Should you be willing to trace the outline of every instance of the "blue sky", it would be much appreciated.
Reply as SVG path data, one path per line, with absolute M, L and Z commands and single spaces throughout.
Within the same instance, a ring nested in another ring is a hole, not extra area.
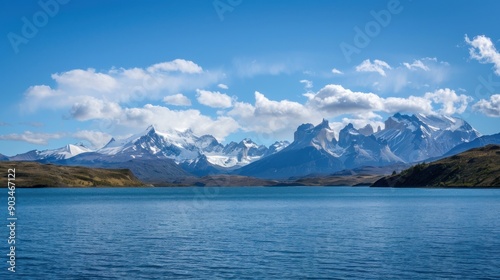
M 190 128 L 197 134 L 212 134 L 224 142 L 250 137 L 260 143 L 269 144 L 275 140 L 292 140 L 295 127 L 304 122 L 318 123 L 325 117 L 337 131 L 351 121 L 357 128 L 369 123 L 377 127 L 394 112 L 454 115 L 463 118 L 483 134 L 500 133 L 499 117 L 500 113 L 500 20 L 497 15 L 500 5 L 499 1 L 483 1 L 479 4 L 471 1 L 265 1 L 261 0 L 173 1 L 83 1 L 69 0 L 9 1 L 0 2 L 0 29 L 3 36 L 0 42 L 2 109 L 0 113 L 0 153 L 12 155 L 34 149 L 51 149 L 70 143 L 83 142 L 98 148 L 114 136 L 125 136 L 142 131 L 151 123 L 161 130 Z

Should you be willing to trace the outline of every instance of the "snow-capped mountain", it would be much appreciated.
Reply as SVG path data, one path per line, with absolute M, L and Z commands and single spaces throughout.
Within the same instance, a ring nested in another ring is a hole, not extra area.
M 9 158 L 9 160 L 14 161 L 55 161 L 59 160 L 68 159 L 83 153 L 92 152 L 92 150 L 86 147 L 82 144 L 72 145 L 74 144 L 70 144 L 63 147 L 57 149 L 49 150 L 37 151 L 39 150 L 33 150 L 26 153 L 20 154 Z
M 240 167 L 280 151 L 286 147 L 289 143 L 285 141 L 275 143 L 269 147 L 257 144 L 250 139 L 244 139 L 238 143 L 232 142 L 224 146 L 214 137 L 210 135 L 197 136 L 190 130 L 182 132 L 172 130 L 159 132 L 154 126 L 150 126 L 144 132 L 119 140 L 112 138 L 104 147 L 97 150 L 92 150 L 82 145 L 68 145 L 59 149 L 40 151 L 35 150 L 8 158 L 12 160 L 27 161 L 38 161 L 53 162 L 71 159 L 70 164 L 82 163 L 87 164 L 100 162 L 105 163 L 114 163 L 132 160 L 172 159 L 176 164 L 197 168 L 211 166 L 225 168 L 235 168 Z
M 232 142 L 224 146 L 216 140 L 213 136 L 209 135 L 197 136 L 190 130 L 183 132 L 172 130 L 164 132 L 158 131 L 154 126 L 150 126 L 144 132 L 119 141 L 113 139 L 104 147 L 95 152 L 113 162 L 134 159 L 172 159 L 178 164 L 194 167 L 200 164 L 207 165 L 207 164 L 225 168 L 232 168 L 248 164 L 269 155 L 270 149 L 265 146 L 256 144 L 250 139 L 245 139 L 238 143 Z M 285 144 L 284 142 L 271 147 L 275 152 L 279 151 Z
M 480 136 L 479 132 L 474 129 L 466 122 L 460 118 L 436 115 L 425 115 L 421 114 L 409 116 L 397 113 L 385 121 L 385 128 L 374 134 L 377 139 L 386 141 L 394 154 L 407 162 L 416 162 L 424 160 L 428 158 L 440 156 L 459 144 L 471 141 Z
M 345 168 L 352 168 L 371 165 L 372 166 L 378 166 L 404 162 L 403 160 L 394 154 L 386 143 L 377 139 L 374 135 L 369 135 L 367 136 L 363 134 L 358 130 L 354 128 L 352 124 L 349 124 L 339 132 L 339 137 L 338 146 L 343 148 L 341 156 L 342 160 L 344 163 Z
M 380 166 L 395 163 L 400 163 L 404 161 L 395 155 L 394 155 L 386 143 L 378 140 L 374 135 L 366 136 L 354 128 L 352 124 L 348 125 L 339 132 L 339 140 L 335 138 L 334 131 L 331 129 L 327 120 L 323 120 L 319 125 L 315 126 L 312 124 L 303 124 L 299 126 L 294 134 L 294 141 L 287 147 L 275 154 L 245 166 L 240 169 L 238 173 L 243 175 L 267 178 L 285 178 L 295 176 L 304 176 L 312 173 L 321 174 L 329 174 L 347 168 L 359 167 L 366 165 Z
M 166 132 L 158 132 L 154 126 L 150 126 L 143 132 L 119 141 L 113 139 L 104 147 L 96 151 L 97 153 L 108 156 L 112 156 L 115 160 L 146 159 L 167 158 L 172 159 L 177 163 L 194 160 L 200 156 L 201 148 L 196 145 L 199 138 L 193 135 L 192 131 L 179 132 L 174 130 Z
M 209 152 L 205 153 L 208 161 L 209 162 L 215 165 L 226 167 L 242 166 L 258 160 L 267 155 L 268 150 L 269 150 L 266 146 L 257 144 L 250 139 L 246 138 L 238 143 L 234 142 L 231 142 L 224 147 L 221 151 Z
M 335 138 L 334 131 L 330 128 L 328 120 L 323 119 L 323 120 L 319 125 L 315 126 L 309 123 L 300 125 L 294 134 L 294 141 L 284 150 L 296 150 L 301 149 L 307 147 L 313 147 L 319 150 L 323 150 L 335 157 L 339 156 L 337 149 L 337 141 Z
M 133 172 L 151 180 L 161 181 L 170 178 L 186 176 L 228 173 L 267 178 L 284 178 L 302 176 L 313 174 L 331 174 L 340 170 L 357 168 L 365 166 L 386 166 L 394 164 L 409 163 L 440 157 L 457 146 L 466 147 L 487 141 L 497 141 L 497 136 L 492 140 L 488 138 L 477 138 L 481 135 L 461 118 L 435 115 L 404 115 L 397 113 L 386 120 L 384 129 L 378 127 L 376 131 L 370 125 L 357 129 L 350 123 L 340 131 L 337 138 L 327 119 L 315 126 L 311 124 L 301 124 L 294 133 L 294 141 L 290 143 L 286 141 L 276 142 L 268 147 L 256 144 L 250 138 L 224 145 L 211 135 L 196 136 L 191 130 L 180 132 L 175 130 L 159 131 L 153 126 L 138 134 L 122 139 L 112 139 L 102 149 L 92 150 L 82 145 L 68 145 L 59 149 L 40 151 L 35 150 L 8 158 L 8 160 L 53 162 L 60 164 L 102 167 L 130 168 Z
M 290 145 L 290 142 L 286 141 L 277 141 L 270 146 L 269 147 L 266 156 L 269 155 L 279 152 L 285 148 Z

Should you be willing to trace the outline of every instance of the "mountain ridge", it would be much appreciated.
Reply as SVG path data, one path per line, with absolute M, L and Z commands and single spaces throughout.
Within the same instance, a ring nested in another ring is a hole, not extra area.
M 456 117 L 437 115 L 404 115 L 397 113 L 385 120 L 385 129 L 378 128 L 376 133 L 371 125 L 357 129 L 350 123 L 340 130 L 337 138 L 327 119 L 316 125 L 308 123 L 298 126 L 294 134 L 294 142 L 278 141 L 269 146 L 259 145 L 247 137 L 239 142 L 233 141 L 224 145 L 211 135 L 196 136 L 190 129 L 182 132 L 174 130 L 159 131 L 153 126 L 149 126 L 146 130 L 123 139 L 112 138 L 103 148 L 91 150 L 83 146 L 69 145 L 55 150 L 33 151 L 7 158 L 9 160 L 20 160 L 95 167 L 103 167 L 130 168 L 142 181 L 172 181 L 184 176 L 201 176 L 227 174 L 256 177 L 264 179 L 282 179 L 305 176 L 312 174 L 330 174 L 341 171 L 369 166 L 377 167 L 398 164 L 409 164 L 441 156 L 455 147 L 471 143 L 481 135 L 465 121 Z M 150 166 L 150 173 L 142 166 Z

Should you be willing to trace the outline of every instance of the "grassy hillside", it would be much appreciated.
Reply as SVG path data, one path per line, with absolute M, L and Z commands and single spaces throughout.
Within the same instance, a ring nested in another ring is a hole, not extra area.
M 500 187 L 500 145 L 488 145 L 484 147 L 473 149 L 467 151 L 429 164 L 419 164 L 405 170 L 398 174 L 382 178 L 372 185 L 374 187 Z
M 91 168 L 71 166 L 61 166 L 49 164 L 42 164 L 35 162 L 0 162 L 0 168 L 3 172 L 2 177 L 2 187 L 7 187 L 7 170 L 15 167 L 16 175 L 15 181 L 16 187 L 107 187 L 130 186 L 144 186 L 144 184 L 136 178 L 130 170 L 126 169 L 107 169 Z

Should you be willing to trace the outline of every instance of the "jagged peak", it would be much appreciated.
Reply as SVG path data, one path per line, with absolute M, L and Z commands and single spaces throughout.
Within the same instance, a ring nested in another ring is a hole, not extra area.
M 106 147 L 110 145 L 115 142 L 116 142 L 116 140 L 113 136 L 108 142 L 106 145 L 103 146 Z
M 330 129 L 329 122 L 327 119 L 323 118 L 322 122 L 315 127 L 317 129 L 327 128 Z
M 154 125 L 150 125 L 146 130 L 146 133 L 155 133 L 156 131 L 156 129 Z
M 362 134 L 366 136 L 372 135 L 374 132 L 373 126 L 371 124 L 367 124 L 362 128 L 358 129 L 358 131 Z
M 301 124 L 297 129 L 297 131 L 302 131 L 309 130 L 315 127 L 314 126 L 314 125 L 310 123 L 303 123 L 305 124 Z
M 345 132 L 352 131 L 358 133 L 358 130 L 355 128 L 354 127 L 352 123 L 348 123 L 339 133 L 341 132 Z
M 345 126 L 344 129 L 354 129 L 354 127 L 352 123 L 347 123 L 349 124 Z
M 397 119 L 401 119 L 402 117 L 401 113 L 398 112 L 394 114 L 393 117 Z

